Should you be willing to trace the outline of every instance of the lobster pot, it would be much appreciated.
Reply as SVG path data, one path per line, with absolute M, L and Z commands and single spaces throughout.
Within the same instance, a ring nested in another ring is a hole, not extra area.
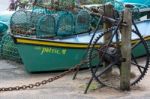
M 24 34 L 28 29 L 28 20 L 27 15 L 25 11 L 19 10 L 20 11 L 16 11 L 12 16 L 10 20 L 10 27 L 13 34 Z
M 83 10 L 82 10 L 77 14 L 76 18 L 75 27 L 75 33 L 81 33 L 89 31 L 90 29 L 91 16 L 90 15 L 87 11 Z
M 33 29 L 31 30 L 35 29 L 38 24 L 38 20 L 43 16 L 45 15 L 41 13 L 31 12 L 27 12 L 28 19 L 29 29 Z M 36 33 L 34 32 L 36 31 L 32 31 L 32 34 Z
M 74 32 L 74 19 L 72 14 L 68 12 L 65 13 L 57 15 L 60 16 L 56 19 L 57 23 L 57 27 L 56 25 L 57 29 L 57 35 L 59 36 L 63 36 L 72 35 Z
M 21 59 L 17 49 L 10 35 L 9 34 L 5 34 L 2 39 L 1 44 L 1 58 L 11 60 L 18 62 L 21 62 Z
M 47 37 L 51 37 L 56 36 L 56 29 L 55 31 L 56 27 L 55 29 L 56 24 L 55 26 L 55 20 L 54 16 L 50 15 L 45 15 L 43 16 L 39 19 L 38 24 L 36 28 L 36 33 L 37 37 L 41 37 L 39 38 L 44 37 L 44 38 Z
M 59 7 L 62 9 L 68 9 L 66 8 L 70 9 L 73 9 L 75 6 L 75 0 L 58 0 L 59 2 Z

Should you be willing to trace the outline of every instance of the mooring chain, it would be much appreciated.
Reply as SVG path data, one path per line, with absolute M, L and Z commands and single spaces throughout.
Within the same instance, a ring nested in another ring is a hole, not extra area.
M 0 88 L 0 92 L 11 91 L 23 90 L 30 89 L 37 87 L 39 87 L 46 84 L 54 81 L 61 78 L 70 73 L 72 73 L 79 70 L 80 67 L 85 64 L 88 63 L 88 60 L 84 60 L 82 61 L 78 64 L 77 64 L 72 68 L 67 71 L 64 72 L 54 77 L 50 78 L 46 79 L 48 80 L 43 80 L 39 82 L 36 82 L 32 84 L 25 85 L 12 87 L 6 87 Z M 116 26 L 106 29 L 104 33 L 106 33 L 115 29 L 117 27 Z M 13 31 L 17 32 L 26 33 L 26 32 L 16 28 L 15 30 L 13 27 Z
M 37 87 L 39 87 L 43 85 L 47 84 L 61 78 L 70 73 L 72 73 L 76 71 L 79 67 L 87 63 L 89 61 L 86 60 L 81 61 L 79 64 L 76 65 L 72 68 L 67 71 L 64 72 L 58 75 L 51 78 L 46 79 L 48 80 L 43 80 L 39 82 L 36 82 L 33 84 L 24 85 L 12 87 L 6 87 L 0 88 L 0 92 L 11 91 L 23 90 L 30 89 Z

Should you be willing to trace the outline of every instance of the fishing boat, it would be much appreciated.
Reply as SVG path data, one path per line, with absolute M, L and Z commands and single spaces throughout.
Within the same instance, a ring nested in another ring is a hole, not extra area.
M 88 31 L 87 33 L 70 36 L 62 38 L 46 38 L 48 39 L 31 37 L 26 37 L 19 35 L 12 35 L 14 41 L 19 51 L 19 53 L 22 59 L 26 69 L 29 72 L 33 72 L 50 71 L 65 70 L 70 68 L 79 63 L 84 59 L 85 59 L 87 53 L 88 45 L 92 36 L 92 33 L 89 34 Z M 150 20 L 145 20 L 147 21 L 142 21 L 137 23 L 137 25 L 140 30 L 140 31 L 145 38 L 148 42 L 150 45 L 150 37 L 149 30 L 148 26 L 150 26 Z M 143 56 L 145 53 L 140 45 L 134 50 L 137 56 Z M 133 36 L 133 43 L 139 42 L 138 41 L 138 39 L 135 39 L 135 41 Z M 100 32 L 99 30 L 99 32 L 98 35 Z M 143 30 L 144 28 L 144 32 Z
M 98 30 L 95 32 L 91 29 L 91 16 L 89 12 L 87 10 L 83 9 L 75 9 L 74 11 L 74 3 L 70 1 L 67 2 L 71 2 L 71 6 L 65 5 L 64 11 L 61 5 L 61 10 L 59 10 L 58 4 L 54 6 L 44 6 L 40 4 L 34 4 L 33 10 L 31 11 L 20 10 L 15 12 L 12 16 L 10 21 L 11 35 L 18 50 L 22 60 L 25 66 L 25 69 L 29 72 L 55 71 L 60 70 L 65 70 L 70 68 L 79 63 L 86 58 L 86 57 L 91 39 L 95 33 L 94 39 L 99 35 L 102 34 L 102 30 Z M 142 30 L 146 27 L 150 26 L 150 20 L 145 20 L 147 21 L 143 21 L 136 23 L 141 33 L 145 39 L 145 40 L 150 41 L 149 28 L 145 28 L 148 30 L 144 31 Z M 142 55 L 146 54 L 141 44 L 138 44 L 133 51 L 134 55 L 137 57 L 144 56 Z M 135 44 L 139 42 L 139 38 L 136 37 L 138 36 L 132 35 L 132 44 Z M 82 66 L 87 68 L 87 65 Z M 53 8 L 56 6 L 56 9 Z

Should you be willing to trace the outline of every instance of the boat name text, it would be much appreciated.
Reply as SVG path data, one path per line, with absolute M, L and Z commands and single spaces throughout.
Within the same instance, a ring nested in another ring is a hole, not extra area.
M 53 48 L 39 47 L 34 48 L 37 50 L 40 50 L 41 52 L 40 51 L 41 55 L 48 53 L 52 54 L 65 55 L 67 53 L 67 49 L 61 49 Z

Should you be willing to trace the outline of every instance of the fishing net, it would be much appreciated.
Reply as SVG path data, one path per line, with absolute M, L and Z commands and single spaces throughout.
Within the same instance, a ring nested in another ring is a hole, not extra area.
M 76 19 L 75 28 L 75 33 L 79 33 L 88 32 L 90 29 L 91 16 L 90 15 L 87 11 L 83 10 L 81 10 L 77 15 Z
M 0 22 L 0 42 L 2 37 L 5 33 L 6 35 L 7 29 L 8 31 L 8 26 L 5 24 Z
M 56 36 L 56 29 L 55 31 L 56 27 L 55 29 L 56 24 L 55 26 L 55 20 L 54 16 L 50 15 L 46 15 L 42 17 L 41 17 L 38 22 L 38 24 L 36 28 L 36 33 L 37 37 L 52 37 Z
M 60 36 L 72 35 L 74 32 L 74 18 L 72 14 L 68 12 L 64 13 L 59 13 L 56 15 L 54 16 L 58 16 L 56 19 L 57 23 L 57 27 L 56 25 L 57 31 L 57 35 Z
M 9 34 L 5 34 L 2 38 L 0 49 L 1 51 L 0 50 L 1 54 L 1 58 L 6 59 L 12 60 L 17 62 L 21 62 L 21 59 L 17 49 L 10 35 Z

